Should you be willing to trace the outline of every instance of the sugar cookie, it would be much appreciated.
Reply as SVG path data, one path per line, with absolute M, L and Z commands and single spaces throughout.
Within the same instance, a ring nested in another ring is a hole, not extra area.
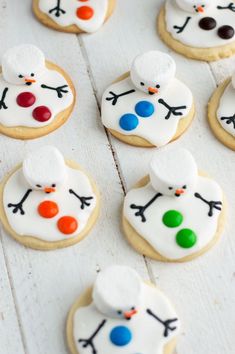
M 175 348 L 176 342 L 180 329 L 180 324 L 175 311 L 167 298 L 154 285 L 143 282 L 137 273 L 131 268 L 124 266 L 115 265 L 102 271 L 98 276 L 95 282 L 93 289 L 88 289 L 75 303 L 70 311 L 67 322 L 67 338 L 69 347 L 72 354 L 121 354 L 140 353 L 151 354 L 155 353 L 162 354 L 171 354 Z
M 31 248 L 45 250 L 60 248 L 72 245 L 80 241 L 88 233 L 95 223 L 99 212 L 99 193 L 95 184 L 76 162 L 65 160 L 59 151 L 54 146 L 44 146 L 28 155 L 24 160 L 22 165 L 16 167 L 3 181 L 0 186 L 0 218 L 3 225 L 8 234 L 9 234 L 20 243 Z
M 151 51 L 137 56 L 133 62 L 130 73 L 120 78 L 113 84 L 107 88 L 103 95 L 102 101 L 101 114 L 102 122 L 115 137 L 131 145 L 146 147 L 161 146 L 166 144 L 178 138 L 189 126 L 193 118 L 195 110 L 192 94 L 188 87 L 179 80 L 175 78 L 176 65 L 172 57 L 167 54 L 157 51 Z

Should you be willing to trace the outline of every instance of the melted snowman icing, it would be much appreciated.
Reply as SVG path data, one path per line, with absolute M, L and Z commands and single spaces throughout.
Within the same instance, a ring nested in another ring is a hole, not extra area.
M 212 48 L 218 46 L 222 46 L 230 43 L 235 41 L 235 37 L 230 38 L 225 40 L 219 37 L 217 33 L 218 29 L 223 26 L 228 25 L 234 28 L 235 18 L 235 12 L 228 9 L 219 10 L 216 6 L 227 7 L 231 1 L 223 0 L 212 1 L 212 3 L 209 7 L 204 13 L 190 13 L 183 10 L 176 4 L 175 0 L 166 0 L 165 11 L 165 18 L 167 31 L 177 40 L 188 46 L 200 48 Z M 200 28 L 198 24 L 201 19 L 206 17 L 210 17 L 216 20 L 216 27 L 211 30 L 204 30 Z M 181 33 L 177 33 L 177 29 L 173 26 L 183 26 L 188 16 L 190 19 L 186 27 Z M 234 7 L 235 9 L 235 2 Z
M 107 88 L 103 95 L 102 102 L 102 121 L 105 126 L 118 132 L 125 135 L 135 135 L 145 139 L 154 145 L 159 146 L 167 144 L 174 136 L 177 130 L 178 124 L 180 120 L 188 115 L 193 105 L 193 99 L 192 94 L 188 87 L 176 78 L 174 78 L 163 92 L 162 94 L 152 95 L 147 94 L 137 89 L 133 84 L 129 76 L 128 78 L 113 84 Z M 121 117 L 126 114 L 134 114 L 138 122 L 138 126 L 134 129 L 130 131 L 122 129 L 119 123 Z M 137 114 L 135 109 L 136 104 L 145 101 L 150 103 L 154 110 L 153 114 L 148 117 L 142 117 Z M 163 104 L 159 104 L 159 100 L 164 100 L 168 105 L 176 107 L 185 107 L 177 111 L 182 113 L 182 115 L 175 115 L 171 114 L 167 120 L 168 109 Z M 136 91 L 125 96 L 120 97 L 114 106 L 111 101 L 106 99 L 111 97 L 111 92 L 118 94 L 129 91 L 134 90 Z
M 149 183 L 144 187 L 133 189 L 128 192 L 124 202 L 124 215 L 126 219 L 131 225 L 156 251 L 166 258 L 174 260 L 182 258 L 195 253 L 203 249 L 212 240 L 215 235 L 217 230 L 223 197 L 222 190 L 216 182 L 206 177 L 199 176 L 194 191 L 180 198 L 174 198 L 167 196 L 160 196 L 145 212 L 146 221 L 142 222 L 141 217 L 135 215 L 137 210 L 130 207 L 133 204 L 139 206 L 145 206 L 157 193 Z M 190 229 L 197 235 L 197 241 L 192 248 L 183 248 L 178 245 L 176 241 L 176 234 L 183 229 Z M 182 214 L 183 220 L 181 224 L 177 227 L 169 227 L 165 226 L 162 220 L 165 213 L 170 210 L 174 210 Z M 195 197 L 194 193 L 199 193 L 206 201 L 215 201 L 221 204 L 217 204 L 218 208 L 213 209 L 212 216 L 209 216 L 209 205 L 204 202 L 200 199 Z
M 83 347 L 79 339 L 89 338 L 103 320 L 106 320 L 106 323 L 94 339 L 94 343 L 98 354 L 136 354 L 134 353 L 151 354 L 156 353 L 163 354 L 164 346 L 176 336 L 179 334 L 180 326 L 179 320 L 177 320 L 171 325 L 176 327 L 174 331 L 169 331 L 168 335 L 164 337 L 164 327 L 145 311 L 150 308 L 157 316 L 163 320 L 172 319 L 177 319 L 176 313 L 168 299 L 156 288 L 143 283 L 143 299 L 141 307 L 136 315 L 129 321 L 122 319 L 107 318 L 101 313 L 97 309 L 93 301 L 89 306 L 80 308 L 75 312 L 73 320 L 73 337 L 78 353 L 85 354 L 90 350 Z M 132 338 L 128 344 L 123 346 L 117 346 L 112 343 L 110 339 L 111 330 L 119 326 L 124 326 L 130 331 Z
M 20 236 L 30 236 L 50 242 L 64 240 L 76 236 L 81 233 L 86 226 L 93 211 L 96 205 L 96 197 L 94 193 L 89 179 L 82 171 L 68 167 L 66 167 L 68 175 L 65 185 L 61 187 L 54 193 L 47 194 L 39 190 L 33 190 L 25 202 L 23 208 L 26 215 L 21 215 L 20 211 L 14 214 L 12 211 L 13 209 L 8 207 L 8 203 L 18 203 L 22 198 L 29 187 L 23 175 L 22 167 L 19 169 L 10 176 L 5 185 L 3 196 L 3 204 L 7 219 L 12 229 Z M 65 235 L 58 230 L 57 225 L 58 219 L 68 215 L 75 218 L 78 223 L 78 228 L 73 234 Z M 59 206 L 59 212 L 54 218 L 48 219 L 41 217 L 38 212 L 38 205 L 44 201 L 53 201 Z M 89 202 L 90 205 L 81 210 L 79 199 L 69 193 L 69 189 L 72 189 L 79 195 L 93 198 Z
M 82 31 L 93 33 L 101 27 L 105 20 L 108 8 L 108 0 L 89 0 L 85 1 L 71 0 L 60 0 L 62 1 L 54 0 L 39 0 L 39 7 L 41 11 L 45 13 L 54 21 L 59 25 L 63 27 L 74 25 L 78 26 Z M 83 7 L 89 7 L 94 14 L 88 19 L 79 18 L 79 15 L 77 14 L 77 10 Z
M 220 99 L 219 106 L 217 112 L 217 119 L 220 124 L 223 128 L 225 130 L 234 137 L 235 137 L 235 99 L 234 101 L 235 95 L 235 90 L 233 87 L 231 81 L 226 87 L 223 94 Z

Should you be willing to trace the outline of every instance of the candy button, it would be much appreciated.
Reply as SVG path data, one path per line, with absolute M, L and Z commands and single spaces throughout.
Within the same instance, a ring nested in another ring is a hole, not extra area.
M 34 119 L 40 122 L 44 122 L 48 121 L 51 117 L 51 111 L 45 106 L 39 106 L 35 108 L 32 113 Z
M 179 246 L 183 248 L 189 248 L 193 247 L 196 243 L 197 241 L 197 237 L 195 233 L 190 229 L 183 229 L 179 231 L 176 236 L 176 241 Z
M 165 226 L 172 228 L 180 226 L 183 221 L 183 217 L 181 213 L 175 210 L 169 210 L 163 215 L 163 219 L 162 220 Z
M 199 27 L 204 30 L 211 30 L 215 28 L 216 26 L 216 20 L 213 18 L 209 17 L 206 17 L 202 18 L 199 22 Z
M 130 330 L 127 327 L 123 326 L 118 326 L 113 328 L 110 334 L 110 339 L 113 344 L 117 346 L 124 346 L 130 343 L 132 339 L 132 334 Z
M 76 14 L 78 18 L 84 20 L 88 20 L 92 18 L 94 14 L 94 10 L 91 7 L 87 6 L 82 6 L 77 9 Z
M 55 202 L 51 201 L 45 201 L 41 203 L 40 203 L 38 207 L 38 212 L 41 217 L 48 218 L 52 218 L 58 214 L 59 210 L 58 206 Z
M 22 107 L 26 108 L 31 106 L 35 103 L 36 99 L 36 97 L 30 92 L 23 92 L 19 94 L 16 99 L 17 103 L 20 107 Z
M 138 126 L 139 122 L 138 118 L 133 114 L 124 114 L 120 119 L 119 123 L 120 127 L 124 130 L 129 131 L 133 130 Z
M 150 117 L 154 112 L 154 105 L 151 103 L 147 101 L 141 101 L 137 103 L 135 107 L 135 111 L 139 116 L 144 117 Z
M 77 229 L 78 228 L 78 224 L 77 220 L 73 217 L 69 216 L 63 216 L 58 220 L 57 225 L 60 232 L 67 235 L 70 234 L 74 233 Z
M 233 27 L 232 27 L 228 25 L 223 25 L 225 26 L 221 26 L 218 30 L 218 36 L 223 39 L 231 39 L 234 35 L 234 31 Z

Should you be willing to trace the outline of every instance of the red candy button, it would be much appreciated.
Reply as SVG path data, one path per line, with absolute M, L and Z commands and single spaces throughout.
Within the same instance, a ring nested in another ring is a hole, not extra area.
M 92 8 L 88 6 L 82 6 L 78 8 L 76 12 L 78 18 L 84 20 L 88 20 L 93 17 L 94 13 L 94 12 L 93 8 Z
M 36 99 L 36 97 L 30 92 L 23 92 L 19 94 L 16 99 L 18 105 L 26 108 L 31 106 L 35 103 Z
M 40 122 L 44 122 L 48 121 L 51 117 L 51 111 L 45 106 L 39 106 L 34 109 L 32 114 L 34 119 Z
M 69 216 L 64 216 L 60 218 L 57 223 L 57 226 L 60 232 L 67 235 L 70 234 L 74 233 L 77 229 L 78 228 L 78 224 L 77 220 L 73 217 Z
M 58 214 L 59 210 L 58 206 L 55 202 L 51 201 L 45 201 L 41 203 L 40 203 L 38 207 L 38 212 L 41 217 L 48 218 L 52 218 Z

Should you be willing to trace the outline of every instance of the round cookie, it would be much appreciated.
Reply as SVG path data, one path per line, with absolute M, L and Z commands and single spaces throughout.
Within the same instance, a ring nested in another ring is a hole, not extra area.
M 160 354 L 172 354 L 175 347 L 180 328 L 180 323 L 172 306 L 166 297 L 152 284 L 143 282 L 135 271 L 128 267 L 115 265 L 102 271 L 98 276 L 93 287 L 84 292 L 74 304 L 71 309 L 68 316 L 66 329 L 68 346 L 72 354 L 85 354 L 90 347 L 90 352 L 102 354 L 129 354 L 129 352 L 151 354 L 156 351 Z
M 233 81 L 229 78 L 219 85 L 218 87 L 214 92 L 208 104 L 208 120 L 211 128 L 216 137 L 226 146 L 231 149 L 235 151 L 235 103 L 234 105 L 235 90 L 233 86 Z
M 171 262 L 180 262 L 189 261 L 203 254 L 213 246 L 219 238 L 224 228 L 226 209 L 225 198 L 221 189 L 217 183 L 203 173 L 198 174 L 195 162 L 191 154 L 186 149 L 164 149 L 156 153 L 150 165 L 149 175 L 140 180 L 127 194 L 125 198 L 122 219 L 123 229 L 128 241 L 136 251 L 156 260 Z
M 94 182 L 78 164 L 69 160 L 65 160 L 59 151 L 54 146 L 44 146 L 26 157 L 21 165 L 17 166 L 11 173 L 4 178 L 0 185 L 0 219 L 4 228 L 8 234 L 21 244 L 34 249 L 45 250 L 50 250 L 70 246 L 79 242 L 87 235 L 94 225 L 99 214 L 100 200 L 99 192 Z
M 235 5 L 234 1 L 220 0 L 215 1 L 211 0 L 167 0 L 160 11 L 158 17 L 158 31 L 163 41 L 171 48 L 177 52 L 187 57 L 194 59 L 208 61 L 213 61 L 232 56 L 235 52 L 235 28 L 234 24 L 235 18 Z
M 10 49 L 2 56 L 2 65 L 0 75 L 0 133 L 16 139 L 34 139 L 46 135 L 55 130 L 67 121 L 74 107 L 76 93 L 72 82 L 68 75 L 57 65 L 45 60 L 44 54 L 34 45 L 21 45 Z
M 192 94 L 188 87 L 175 77 L 176 66 L 174 60 L 167 54 L 157 51 L 151 51 L 137 56 L 133 62 L 130 73 L 124 75 L 117 80 L 105 90 L 102 99 L 101 116 L 102 122 L 107 129 L 116 137 L 120 140 L 131 145 L 143 147 L 157 147 L 165 145 L 181 136 L 187 129 L 191 123 L 195 113 L 195 109 Z
M 85 32 L 90 33 L 97 31 L 112 14 L 115 7 L 116 0 L 99 0 L 99 3 L 95 0 L 46 0 L 33 0 L 32 6 L 34 14 L 39 21 L 48 27 L 60 31 L 70 33 L 81 33 Z

